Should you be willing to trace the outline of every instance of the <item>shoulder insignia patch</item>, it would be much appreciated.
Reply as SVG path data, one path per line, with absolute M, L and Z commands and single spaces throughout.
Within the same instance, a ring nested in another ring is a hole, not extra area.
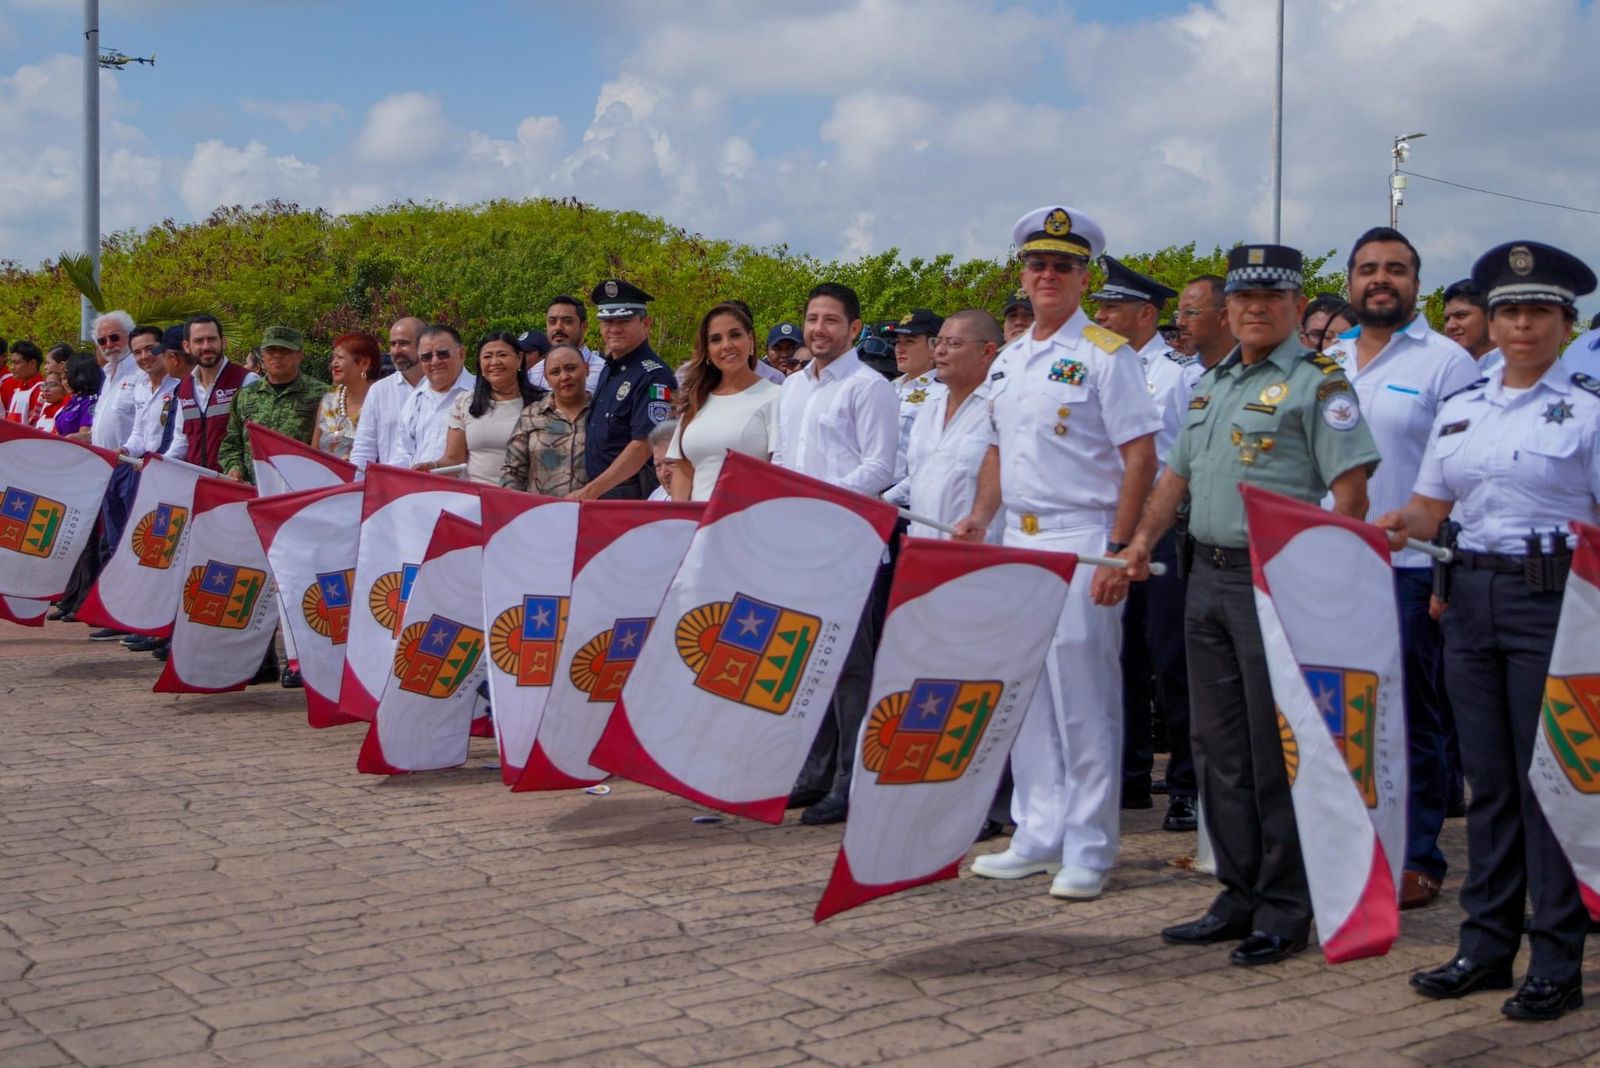
M 1168 350 L 1165 354 L 1167 359 L 1181 366 L 1189 366 L 1195 363 L 1196 357 L 1192 355 L 1181 353 L 1175 350 Z
M 1488 382 L 1488 377 L 1483 377 L 1442 397 L 1440 402 L 1447 401 L 1456 396 L 1475 390 L 1482 389 Z M 1574 375 L 1574 385 L 1578 377 L 1585 377 L 1587 376 Z
M 1338 361 L 1321 353 L 1309 353 L 1304 358 L 1325 375 L 1343 370 Z
M 1323 382 L 1316 392 L 1316 400 L 1320 402 L 1335 393 L 1350 391 L 1351 387 L 1347 379 L 1341 378 Z
M 1096 324 L 1090 324 L 1084 328 L 1082 337 L 1096 347 L 1109 354 L 1126 345 L 1129 341 L 1124 337 Z
M 1188 410 L 1203 410 L 1208 406 L 1210 399 L 1210 395 L 1200 395 L 1191 398 L 1188 404 Z
M 645 370 L 650 371 L 662 369 L 666 366 L 657 360 L 647 358 L 641 361 L 641 367 Z
M 1570 380 L 1573 385 L 1600 398 L 1600 380 L 1584 373 L 1574 373 Z

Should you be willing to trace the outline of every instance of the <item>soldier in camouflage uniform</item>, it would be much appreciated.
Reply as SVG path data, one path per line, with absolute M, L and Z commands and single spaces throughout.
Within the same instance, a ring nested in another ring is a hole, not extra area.
M 261 347 L 266 377 L 239 390 L 234 400 L 227 431 L 219 451 L 219 465 L 228 478 L 255 483 L 252 459 L 246 435 L 246 423 L 253 422 L 309 444 L 322 396 L 331 388 L 326 383 L 300 373 L 305 335 L 290 327 L 272 326 L 264 331 Z

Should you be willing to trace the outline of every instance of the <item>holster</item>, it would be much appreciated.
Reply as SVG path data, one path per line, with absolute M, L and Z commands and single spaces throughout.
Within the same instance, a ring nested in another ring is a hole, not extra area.
M 1448 603 L 1451 590 L 1452 563 L 1447 563 L 1434 559 L 1431 565 L 1432 594 L 1441 604 Z M 1461 529 L 1461 525 L 1452 520 L 1446 519 L 1440 526 L 1432 541 L 1434 545 L 1451 550 L 1455 550 Z
M 1187 520 L 1180 518 L 1175 524 L 1174 528 L 1177 553 L 1176 570 L 1178 577 L 1182 579 L 1187 579 L 1193 571 L 1194 549 L 1194 540 L 1189 537 Z

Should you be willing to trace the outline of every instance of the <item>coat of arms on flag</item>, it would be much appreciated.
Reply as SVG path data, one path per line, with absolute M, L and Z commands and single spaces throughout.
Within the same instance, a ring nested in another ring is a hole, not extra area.
M 617 619 L 612 627 L 595 636 L 575 654 L 569 672 L 573 686 L 588 695 L 588 702 L 612 705 L 618 698 L 653 622 L 651 618 Z
M 483 652 L 483 631 L 438 615 L 434 615 L 425 623 L 417 623 L 406 627 L 398 642 L 394 663 L 394 674 L 403 690 L 437 698 L 450 697 L 471 673 Z
M 189 515 L 189 509 L 162 501 L 156 509 L 143 515 L 136 523 L 131 538 L 131 545 L 139 566 L 162 570 L 171 566 Z
M 375 620 L 395 637 L 399 636 L 405 608 L 420 565 L 405 562 L 400 571 L 388 572 L 380 576 L 372 585 L 368 599 L 368 606 Z
M 1367 808 L 1375 809 L 1378 803 L 1377 782 L 1375 773 L 1377 741 L 1376 737 L 1378 674 L 1371 672 L 1333 667 L 1305 666 L 1302 671 L 1314 702 L 1326 723 L 1336 745 L 1345 762 Z
M 821 628 L 821 619 L 736 593 L 731 602 L 715 602 L 697 607 L 681 617 L 674 632 L 679 657 L 695 674 L 694 685 L 702 690 L 761 711 L 783 716 L 788 710 Z
M 1600 794 L 1600 675 L 1580 675 L 1558 676 L 1553 674 L 1547 677 L 1541 716 L 1544 733 L 1558 765 L 1573 788 L 1583 794 Z
M 66 510 L 64 503 L 21 489 L 12 487 L 5 490 L 0 508 L 0 547 L 26 555 L 42 558 L 49 558 L 61 529 Z
M 1001 681 L 969 682 L 957 680 L 917 679 L 910 690 L 885 695 L 871 710 L 860 748 L 864 769 L 877 773 L 877 783 L 888 785 L 958 780 L 969 765 L 1004 690 Z
M 344 645 L 348 637 L 352 585 L 354 580 L 354 569 L 336 571 L 316 574 L 316 579 L 305 591 L 300 601 L 304 619 L 314 632 L 329 639 L 333 645 Z
M 492 661 L 500 670 L 513 677 L 518 687 L 549 686 L 553 682 L 557 660 L 565 633 L 568 614 L 569 597 L 524 595 L 521 603 L 503 611 L 492 622 L 489 633 L 489 648 Z
M 246 627 L 267 580 L 266 573 L 262 570 L 210 560 L 205 565 L 192 568 L 183 591 L 184 610 L 194 623 L 228 629 L 242 629 Z

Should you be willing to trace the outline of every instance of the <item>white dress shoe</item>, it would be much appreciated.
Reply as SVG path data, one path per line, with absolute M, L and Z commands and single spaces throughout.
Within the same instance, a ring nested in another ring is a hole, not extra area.
M 1037 874 L 1055 874 L 1061 867 L 1061 863 L 1027 857 L 1009 848 L 1005 852 L 980 856 L 974 859 L 970 869 L 975 876 L 998 879 L 1015 879 Z
M 1054 878 L 1049 892 L 1052 897 L 1085 900 L 1097 898 L 1103 892 L 1108 876 L 1107 872 L 1078 866 L 1069 865 L 1060 867 Z

